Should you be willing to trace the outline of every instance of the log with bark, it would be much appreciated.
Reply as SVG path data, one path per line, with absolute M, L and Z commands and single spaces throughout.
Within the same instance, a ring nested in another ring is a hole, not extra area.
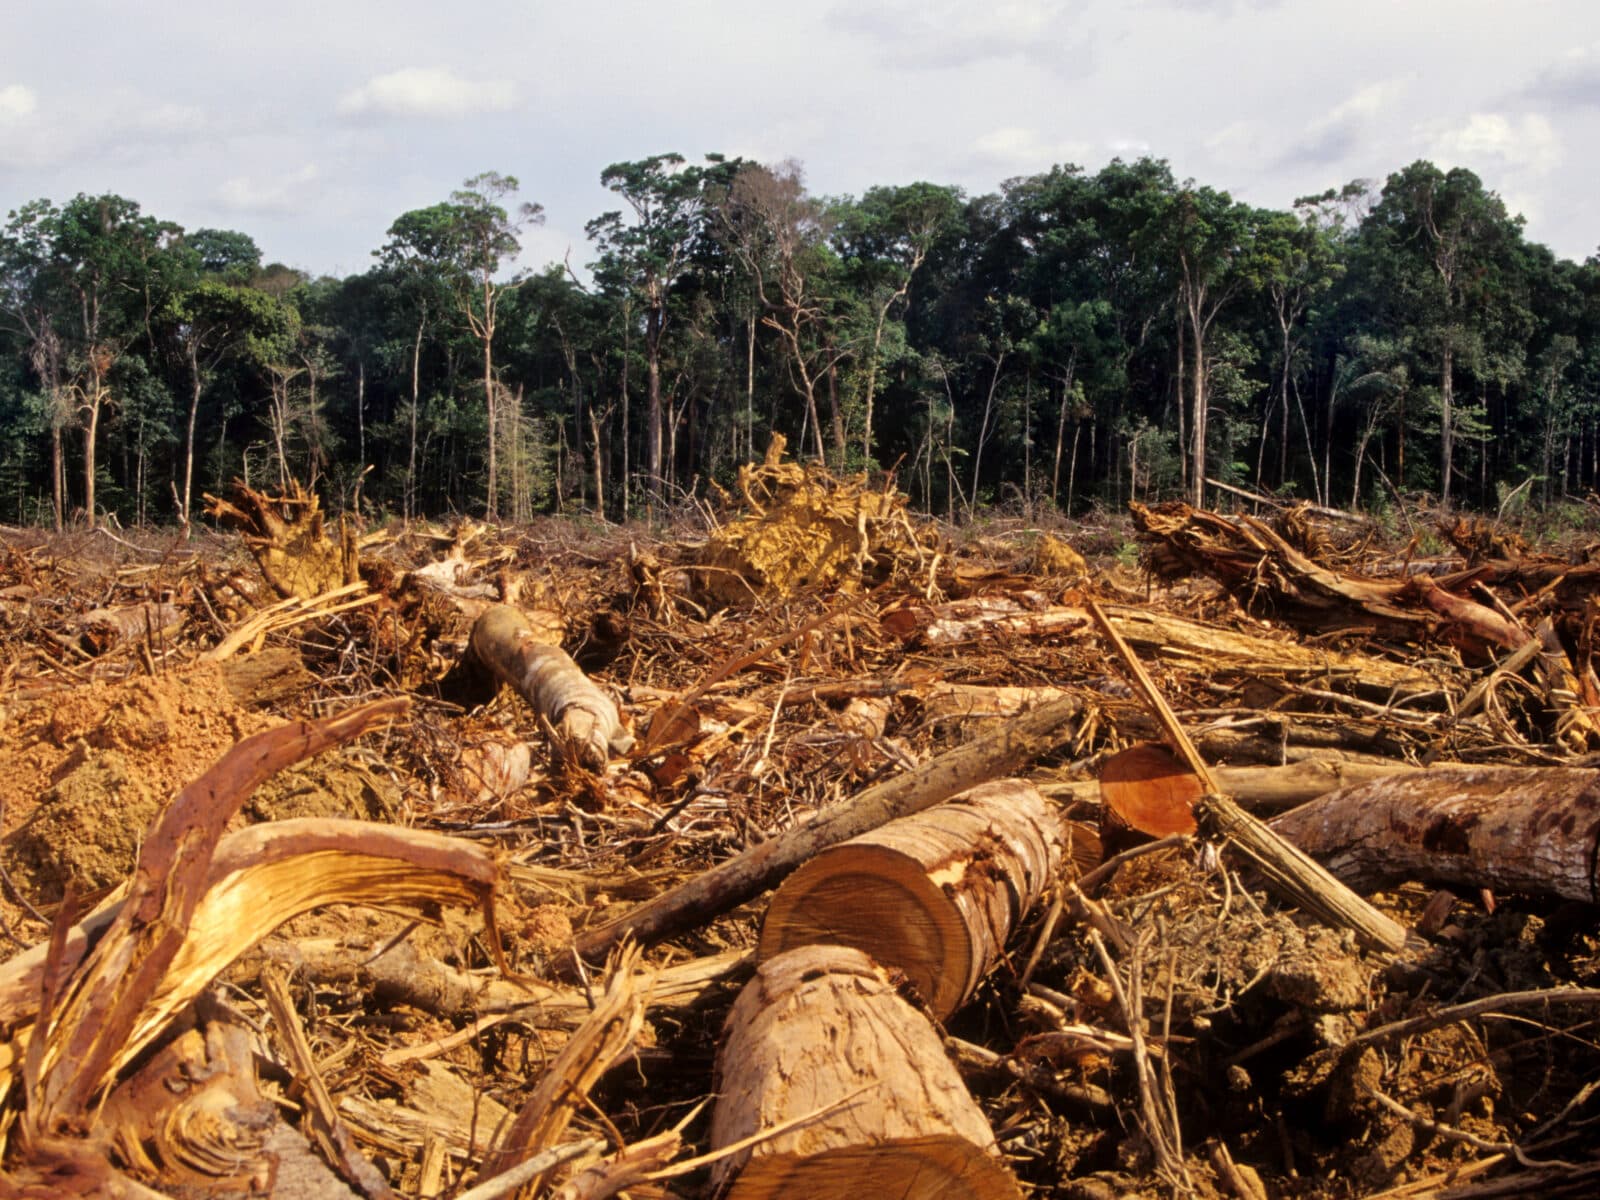
M 764 1130 L 792 1126 L 718 1161 L 712 1172 L 712 1190 L 730 1200 L 804 1197 L 1002 1198 L 1020 1197 L 1018 1186 L 998 1155 L 992 1131 L 966 1089 L 931 1025 L 896 993 L 884 973 L 856 949 L 806 945 L 765 963 L 745 988 L 728 1016 L 717 1064 L 716 1103 L 709 1136 L 713 1149 L 729 1147 Z
M 965 1002 L 997 960 L 1010 934 L 1058 873 L 1066 853 L 1064 826 L 1045 799 L 1027 781 L 1006 778 L 970 789 L 950 801 L 822 851 L 789 877 L 773 897 L 762 930 L 757 957 L 765 962 L 799 945 L 830 943 L 860 948 L 883 966 L 902 972 L 937 1019 L 945 1019 Z
M 1370 890 L 1407 879 L 1443 884 L 1457 884 L 1600 903 L 1600 771 L 1574 768 L 1452 767 L 1385 779 L 1335 792 L 1276 818 L 1271 827 L 1313 856 L 1351 887 Z
M 525 614 L 509 605 L 494 605 L 474 622 L 470 643 L 474 655 L 500 680 L 511 685 L 552 728 L 559 745 L 589 769 L 603 770 L 612 752 L 626 753 L 634 741 L 624 729 L 615 702 L 594 684 L 560 647 L 546 643 Z

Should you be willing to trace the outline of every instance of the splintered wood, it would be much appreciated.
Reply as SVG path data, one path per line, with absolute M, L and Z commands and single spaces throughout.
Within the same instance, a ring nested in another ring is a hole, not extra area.
M 363 529 L 307 493 L 235 491 L 212 511 L 241 536 L 0 532 L 0 933 L 14 948 L 0 967 L 0 1196 L 545 1197 L 1210 1197 L 1588 1196 L 1600 1171 L 1592 1020 L 1600 999 L 1600 697 L 1596 546 L 1544 550 L 1535 527 L 1407 513 L 1408 546 L 1352 514 L 1274 502 L 1272 520 L 1162 504 L 1060 530 L 993 515 L 978 532 L 917 519 L 895 488 L 784 461 L 780 444 L 673 537 L 587 522 Z

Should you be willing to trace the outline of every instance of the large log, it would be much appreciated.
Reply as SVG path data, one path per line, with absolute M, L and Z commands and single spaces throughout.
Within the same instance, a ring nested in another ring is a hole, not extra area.
M 623 729 L 617 708 L 611 698 L 593 684 L 564 650 L 543 640 L 525 614 L 510 605 L 495 605 L 486 610 L 474 623 L 470 643 L 474 655 L 502 681 L 511 685 L 552 727 L 559 742 L 585 766 L 597 771 L 605 766 L 613 750 L 624 754 L 634 741 Z
M 1573 768 L 1435 767 L 1425 772 L 1398 776 L 1335 792 L 1274 819 L 1272 828 L 1315 857 L 1351 887 L 1370 890 L 1405 879 L 1600 902 L 1597 856 L 1600 852 L 1600 771 Z
M 729 1147 L 769 1129 L 778 1132 L 719 1161 L 712 1169 L 712 1192 L 730 1200 L 890 1196 L 912 1200 L 983 1200 L 1020 1197 L 1017 1184 L 999 1158 L 991 1128 L 965 1088 L 932 1026 L 898 995 L 883 972 L 856 949 L 808 945 L 764 963 L 736 1001 L 727 1019 L 717 1066 L 716 1103 L 709 1136 L 713 1150 Z
M 627 935 L 648 944 L 684 931 L 770 889 L 818 851 L 876 828 L 894 819 L 929 808 L 975 785 L 1014 771 L 1068 739 L 1063 729 L 1074 722 L 1082 707 L 1075 698 L 1066 697 L 1020 716 L 998 730 L 871 787 L 804 824 L 763 842 L 634 908 L 617 919 L 582 934 L 576 942 L 579 956 L 594 961 Z
M 757 958 L 765 962 L 799 945 L 830 943 L 859 948 L 883 966 L 903 972 L 937 1019 L 944 1020 L 967 1000 L 995 962 L 1013 930 L 1059 871 L 1065 852 L 1065 827 L 1035 787 L 1021 779 L 1004 779 L 970 789 L 950 801 L 822 851 L 790 876 L 773 897 L 762 929 Z

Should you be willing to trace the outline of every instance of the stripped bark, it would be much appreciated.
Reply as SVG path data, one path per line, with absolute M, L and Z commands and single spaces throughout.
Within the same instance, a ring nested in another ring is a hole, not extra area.
M 802 1116 L 815 1118 L 720 1160 L 712 1169 L 712 1190 L 730 1200 L 775 1200 L 779 1197 L 847 1198 L 889 1196 L 920 1200 L 967 1196 L 978 1200 L 1020 1197 L 1017 1184 L 1000 1160 L 991 1129 L 964 1086 L 931 1026 L 896 994 L 885 974 L 856 949 L 809 945 L 783 954 L 762 966 L 729 1013 L 718 1063 L 710 1141 L 715 1150 Z
M 761 933 L 758 956 L 764 962 L 800 945 L 827 943 L 857 947 L 883 966 L 902 972 L 940 1021 L 964 1004 L 997 960 L 1011 933 L 1060 870 L 1066 847 L 1063 825 L 1037 790 L 1022 779 L 1007 779 L 980 785 L 945 803 L 822 851 L 788 878 L 773 897 Z
M 596 771 L 604 768 L 612 752 L 625 753 L 634 741 L 624 730 L 614 701 L 589 680 L 564 650 L 543 642 L 526 615 L 509 605 L 494 605 L 475 621 L 471 636 L 471 651 L 502 681 L 509 684 L 552 726 L 559 744 L 585 766 Z

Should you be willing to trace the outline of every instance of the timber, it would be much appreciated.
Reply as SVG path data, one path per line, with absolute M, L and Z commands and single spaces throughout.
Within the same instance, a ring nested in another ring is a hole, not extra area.
M 751 1136 L 800 1120 L 799 1126 L 780 1131 L 719 1161 L 712 1169 L 712 1192 L 730 1200 L 776 1200 L 780 1197 L 851 1198 L 891 1196 L 908 1200 L 1008 1200 L 1021 1196 L 1018 1186 L 1000 1159 L 990 1126 L 971 1098 L 931 1025 L 894 991 L 885 973 L 856 949 L 808 945 L 782 954 L 761 966 L 729 1012 L 718 1062 L 710 1140 L 714 1150 L 730 1147 Z
M 474 623 L 471 636 L 472 653 L 501 681 L 510 685 L 554 730 L 558 744 L 591 770 L 603 769 L 613 751 L 626 752 L 633 740 L 623 729 L 616 704 L 582 672 L 565 651 L 542 640 L 527 616 L 515 607 L 501 604 L 488 608 Z
M 1350 886 L 1369 891 L 1406 878 L 1441 884 L 1459 884 L 1594 903 L 1600 902 L 1597 856 L 1600 852 L 1600 771 L 1582 768 L 1454 767 L 1380 780 L 1333 793 L 1274 819 L 1272 828 L 1318 860 Z
M 761 934 L 757 957 L 765 962 L 801 944 L 832 943 L 860 948 L 883 966 L 902 972 L 940 1021 L 961 1007 L 993 966 L 1016 926 L 1059 872 L 1066 852 L 1064 827 L 1037 788 L 1018 778 L 978 785 L 947 802 L 822 851 L 789 877 L 773 896 Z

